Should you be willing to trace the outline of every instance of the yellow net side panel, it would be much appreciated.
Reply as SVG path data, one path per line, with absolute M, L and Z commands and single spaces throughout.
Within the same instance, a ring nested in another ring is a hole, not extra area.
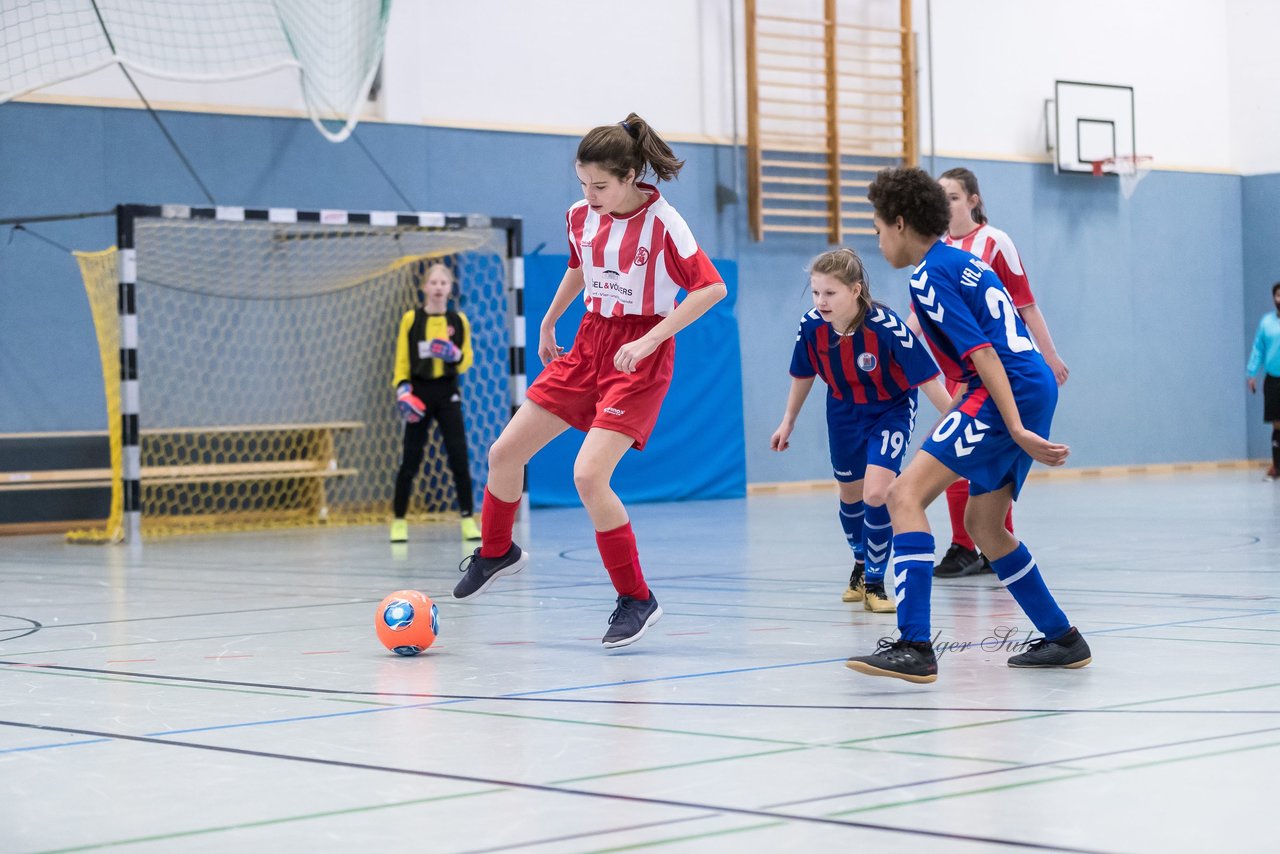
M 114 247 L 104 251 L 75 253 L 82 275 L 98 341 L 106 401 L 106 414 L 113 479 L 109 518 L 104 528 L 70 531 L 67 539 L 74 542 L 116 542 L 122 537 L 121 444 L 120 366 L 119 358 L 120 342 L 118 303 L 118 253 Z

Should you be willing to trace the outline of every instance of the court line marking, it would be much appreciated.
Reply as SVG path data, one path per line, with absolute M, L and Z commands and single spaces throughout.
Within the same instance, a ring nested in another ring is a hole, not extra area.
M 871 830 L 933 839 L 974 842 L 1047 851 L 1078 852 L 1097 854 L 1096 850 L 1017 841 L 1002 838 L 909 828 L 820 816 L 773 812 L 766 810 L 603 792 L 469 775 L 386 766 L 177 740 L 4 720 L 0 720 L 2 726 L 190 749 L 257 758 L 274 759 L 329 767 L 399 774 L 423 778 L 609 801 L 676 808 L 854 829 Z
M 310 814 L 289 816 L 246 822 L 238 824 L 190 829 L 190 830 L 107 841 L 46 850 L 38 854 L 66 854 L 103 848 L 170 840 L 207 834 L 263 827 L 294 822 L 410 806 L 506 791 L 502 789 L 483 789 L 478 791 L 443 795 L 411 800 L 324 811 Z M 111 739 L 103 739 L 93 742 L 106 741 Z
M 1199 644 L 1218 644 L 1275 647 L 1280 646 L 1280 642 L 1234 640 L 1215 638 L 1196 637 L 1184 638 L 1137 635 L 1123 635 L 1122 639 L 1140 639 L 1177 642 L 1187 642 Z
M 161 644 L 179 644 L 207 640 L 217 640 L 233 637 L 246 637 L 242 631 L 231 634 L 188 638 L 146 639 L 118 643 L 12 652 L 5 653 L 10 656 L 31 656 L 70 652 Z M 1254 611 L 1188 620 L 1145 625 L 1126 624 L 1109 628 L 1091 629 L 1087 635 L 1109 634 L 1117 632 L 1209 622 L 1278 614 L 1278 611 Z M 506 605 L 502 611 L 488 610 L 483 612 L 451 613 L 449 619 L 478 619 L 546 609 L 535 606 L 521 607 Z M 364 623 L 350 623 L 340 625 L 308 626 L 264 632 L 253 632 L 252 637 L 360 627 Z M 684 617 L 739 620 L 757 619 L 749 615 L 703 614 L 686 613 L 668 610 L 669 614 Z M 838 625 L 815 619 L 792 620 L 773 618 L 773 622 L 788 622 L 808 624 Z M 1233 630 L 1250 631 L 1255 630 L 1245 627 Z M 15 638 L 0 640 L 0 644 L 7 643 Z M 91 626 L 100 624 L 84 623 L 77 626 Z M 166 619 L 161 617 L 139 619 Z M 302 607 L 325 607 L 321 606 L 297 606 Z M 840 623 L 841 626 L 852 624 Z
M 331 689 L 309 689 L 285 688 L 281 686 L 187 677 L 163 676 L 57 665 L 30 665 L 25 662 L 0 661 L 0 664 L 23 667 L 23 672 L 29 672 L 33 669 L 84 672 L 94 674 L 109 674 L 146 679 L 157 679 L 177 682 L 212 683 L 216 685 L 229 685 L 235 688 L 260 687 L 272 690 L 290 690 L 305 693 L 372 695 L 377 696 L 377 692 L 356 692 Z M 389 706 L 350 712 L 332 713 L 271 720 L 231 724 L 177 731 L 169 734 L 175 734 L 247 727 L 364 714 L 372 712 L 431 707 L 444 704 L 437 702 L 431 703 Z M 1076 710 L 1051 709 L 1019 718 L 1003 718 L 995 721 L 977 722 L 921 731 L 915 731 L 850 740 L 840 744 L 849 745 L 867 741 L 907 736 L 916 734 L 997 724 L 1040 717 L 1072 713 Z M 451 703 L 472 700 L 548 700 L 530 695 L 603 687 L 614 687 L 633 683 L 629 681 L 593 685 L 493 697 L 483 697 L 471 695 L 442 695 Z M 1176 697 L 1133 702 L 1100 709 L 1078 710 L 1082 712 L 1114 712 L 1126 706 L 1143 705 L 1243 691 L 1263 689 L 1275 685 L 1262 685 Z M 667 678 L 693 678 L 704 675 L 720 675 L 754 669 L 774 669 L 778 667 L 790 667 L 832 662 L 839 659 L 724 671 L 715 671 L 704 674 L 688 674 L 637 681 L 645 682 L 662 681 Z M 844 709 L 857 708 L 862 709 L 944 711 L 997 711 L 990 709 L 953 709 L 934 707 L 906 707 L 896 706 L 874 707 L 863 706 L 859 707 L 835 707 Z M 1187 713 L 1191 710 L 1127 710 L 1149 713 Z M 587 701 L 576 699 L 554 698 L 554 702 L 590 702 L 607 703 L 619 701 Z M 63 743 L 43 746 L 49 748 L 71 745 Z M 1025 710 L 1009 710 L 1015 714 L 1027 715 Z M 1226 714 L 1249 713 L 1253 712 L 1219 711 Z M 23 748 L 27 751 L 41 748 L 37 747 Z
M 344 814 L 372 811 L 379 809 L 414 805 L 456 798 L 507 792 L 505 788 L 491 788 L 469 793 L 453 794 L 387 804 L 377 804 L 235 824 L 200 828 L 184 831 L 96 843 L 44 852 L 44 854 L 57 854 L 206 834 L 298 821 L 304 821 Z M 528 840 L 473 851 L 472 854 L 480 854 L 576 839 L 580 839 L 691 822 L 705 821 L 717 816 L 694 816 L 686 818 L 657 821 L 634 825 L 604 828 L 551 838 Z M 596 780 L 636 773 L 647 773 L 808 750 L 808 746 L 800 746 L 704 759 L 628 771 L 612 772 L 550 781 L 555 785 Z M 109 743 L 111 739 L 96 739 L 82 743 Z M 784 822 L 768 822 L 766 826 L 776 826 Z M 454 709 L 437 709 L 441 711 L 465 711 Z M 1002 762 L 1007 760 L 988 760 Z
M 341 602 L 314 603 L 276 608 L 243 609 L 185 614 L 164 615 L 95 622 L 47 624 L 18 636 L 4 639 L 6 643 L 31 634 L 35 631 L 57 628 L 86 627 L 124 623 L 254 613 L 266 611 L 296 610 L 316 608 L 366 605 L 379 600 L 354 598 Z M 1131 625 L 1089 630 L 1089 635 L 1105 634 L 1129 630 L 1184 625 L 1257 616 L 1271 616 L 1280 614 L 1280 610 L 1267 610 L 1249 609 L 1240 613 L 1136 626 Z M 675 616 L 710 619 L 745 620 L 754 619 L 753 615 L 714 613 L 710 614 L 668 610 Z M 817 619 L 775 618 L 770 621 L 775 622 L 801 624 L 825 622 Z M 95 648 L 108 648 L 104 646 L 14 653 L 10 655 L 27 655 Z M 453 614 L 451 618 L 494 616 L 494 611 L 487 609 L 483 612 L 467 614 Z M 1226 601 L 1257 601 L 1257 597 L 1219 597 Z M 677 606 L 683 608 L 713 605 L 718 603 L 683 603 Z M 801 610 L 823 613 L 835 612 L 835 609 L 805 608 Z M 109 646 L 128 646 L 149 641 L 139 641 Z M 529 591 L 522 589 L 505 591 L 514 594 Z M 1189 596 L 1196 598 L 1193 594 L 1167 594 L 1180 597 Z M 576 587 L 603 584 L 599 583 L 570 585 Z M 506 608 L 519 607 L 509 603 L 503 603 Z M 586 601 L 585 597 L 580 600 L 564 597 L 570 601 Z M 1059 592 L 1071 592 L 1070 587 Z M 1223 610 L 1220 608 L 1196 610 Z M 182 642 L 187 639 L 180 639 L 172 642 Z M 295 631 L 307 631 L 309 627 Z
M 1280 614 L 1280 610 L 1267 610 L 1263 611 L 1252 611 L 1244 613 L 1192 619 L 1131 626 L 1123 626 L 1106 629 L 1092 630 L 1088 633 L 1090 636 L 1102 634 L 1110 634 L 1125 631 L 1133 631 L 1174 626 L 1193 625 L 1202 623 L 1244 618 L 1258 616 L 1271 616 Z
M 1040 714 L 978 722 L 897 733 L 890 733 L 834 743 L 785 741 L 743 736 L 731 736 L 720 734 L 638 727 L 606 723 L 525 716 L 508 713 L 486 712 L 480 710 L 445 708 L 453 703 L 428 703 L 408 705 L 394 705 L 374 704 L 378 708 L 339 713 L 331 713 L 270 721 L 252 722 L 151 733 L 147 737 L 164 738 L 174 735 L 279 723 L 287 723 L 302 720 L 342 717 L 377 711 L 414 710 L 449 711 L 461 713 L 510 717 L 520 719 L 548 721 L 570 725 L 590 725 L 657 732 L 694 737 L 718 737 L 762 743 L 781 743 L 800 749 L 857 749 L 890 754 L 907 753 L 959 761 L 997 761 L 971 757 L 958 757 L 879 748 L 859 747 L 854 745 L 909 736 L 1028 720 L 1068 713 L 1057 711 Z M 17 750 L 0 752 L 23 752 L 67 746 L 77 746 L 86 742 L 64 742 L 39 746 L 31 746 Z M 1276 686 L 1263 685 L 1196 694 L 1189 697 L 1211 696 Z M 729 756 L 698 760 L 693 764 L 700 764 L 721 761 L 734 761 L 739 757 Z M 1067 759 L 1042 764 L 1053 767 L 1069 767 L 1073 760 Z M 1175 697 L 1135 702 L 1139 704 L 1167 702 L 1188 697 Z M 237 689 L 229 688 L 182 685 L 187 688 L 201 688 L 205 690 L 232 691 Z M 664 768 L 633 769 L 625 773 L 646 773 Z M 1017 770 L 1017 763 L 1005 763 L 1011 766 L 1000 770 Z M 814 799 L 821 800 L 845 796 L 838 794 Z M 361 702 L 365 701 L 330 698 L 345 702 Z M 903 788 L 918 783 L 900 784 L 896 788 Z M 75 678 L 105 678 L 98 676 L 80 676 Z M 917 784 L 924 784 L 931 782 L 926 780 Z M 957 779 L 970 775 L 958 775 Z
M 875 787 L 764 805 L 769 809 L 795 806 L 848 797 L 857 797 L 874 793 L 956 781 L 1037 768 L 1062 766 L 1109 757 L 1152 750 L 1160 750 L 1228 739 L 1280 732 L 1280 727 L 1268 727 L 1260 729 L 1208 736 L 1136 747 L 1119 748 L 1114 750 L 1062 758 L 1050 761 L 1023 763 L 1011 767 L 988 769 L 909 782 Z M 1089 769 L 1082 769 L 1081 774 L 1096 773 Z
M 86 627 L 161 620 L 216 616 L 297 610 L 324 607 L 345 606 L 363 604 L 376 604 L 379 599 L 305 604 L 300 605 L 232 610 L 129 618 L 93 622 L 44 624 L 42 628 L 46 630 L 59 628 Z
M 1015 760 L 992 759 L 983 757 L 959 756 L 930 752 L 866 747 L 838 742 L 773 739 L 756 736 L 741 736 L 724 733 L 639 726 L 604 722 L 576 720 L 458 708 L 448 701 L 406 705 L 324 696 L 318 699 L 380 707 L 370 711 L 421 710 L 450 712 L 570 725 L 603 727 L 659 734 L 753 742 L 757 744 L 782 744 L 787 746 L 767 753 L 826 748 L 980 763 L 1017 764 Z M 744 758 L 757 754 L 739 754 L 595 775 L 588 777 L 558 780 L 554 783 L 575 782 L 624 774 L 643 773 Z M 315 698 L 293 693 L 280 693 L 195 685 L 178 685 L 183 688 L 246 694 L 261 694 L 274 697 L 308 699 Z M 49 674 L 63 677 L 122 682 L 126 684 L 166 686 L 166 683 L 129 680 L 100 676 L 73 674 Z M 11 752 L 26 752 L 98 742 L 59 742 L 0 751 L 0 755 Z M 207 727 L 187 730 L 167 730 L 143 734 L 153 737 L 207 731 Z M 289 723 L 289 719 L 265 723 Z M 230 726 L 254 726 L 253 721 L 245 724 Z
M 635 850 L 639 848 L 657 847 L 680 842 L 688 842 L 731 835 L 736 833 L 751 832 L 781 826 L 783 822 L 771 821 L 768 822 L 675 837 L 671 837 L 626 845 L 604 848 L 591 849 L 583 854 L 613 854 L 617 852 Z M 484 849 L 490 852 L 504 850 L 500 848 Z M 507 846 L 507 851 L 516 846 Z M 469 854 L 480 854 L 480 852 L 469 852 Z
M 1208 755 L 1207 753 L 1206 755 Z M 1033 782 L 1034 782 L 1034 781 L 1033 780 Z
M 1175 715 L 1231 715 L 1280 714 L 1280 709 L 1131 709 L 1132 705 L 1158 703 L 1279 687 L 1280 682 L 1225 689 L 1218 691 L 1139 701 L 1100 707 L 1062 707 L 1058 708 L 873 704 L 724 703 L 720 702 L 547 697 L 542 694 L 623 686 L 653 682 L 833 663 L 845 659 L 822 659 L 813 661 L 642 679 L 497 695 L 482 695 L 417 692 L 369 691 L 353 689 L 339 689 L 165 674 L 0 660 L 0 664 L 21 673 L 43 672 L 52 675 L 86 674 L 103 677 L 122 677 L 122 681 L 158 685 L 192 683 L 191 688 L 206 685 L 240 689 L 254 688 L 285 692 L 290 696 L 329 696 L 378 697 L 454 701 L 505 701 L 605 705 L 742 709 L 773 709 L 827 711 L 961 712 L 1009 714 L 1130 714 Z
M 1098 774 L 1112 773 L 1280 746 L 1280 741 L 1199 754 L 1161 759 L 1110 768 L 1092 769 L 1070 769 L 1068 764 L 1107 757 L 1280 731 L 1280 726 L 1265 729 L 1121 749 L 1037 763 L 1024 763 L 1017 766 L 876 787 L 828 796 L 766 805 L 763 809 L 772 809 L 838 798 L 858 796 L 919 785 L 928 785 L 1034 768 L 1057 767 L 1077 772 L 1028 781 L 909 799 L 828 813 L 829 817 L 1014 789 Z M 56 850 L 68 852 L 232 830 L 420 803 L 508 791 L 501 787 L 476 792 L 439 796 L 394 804 L 374 805 L 225 826 L 195 829 L 168 834 L 99 843 Z M 723 757 L 716 757 L 672 765 L 557 780 L 548 785 L 587 781 L 637 773 L 643 773 L 793 752 L 810 749 L 802 746 Z M 714 817 L 700 816 L 688 818 L 655 822 L 621 828 L 608 828 L 549 839 L 531 840 L 476 851 L 499 851 L 517 847 L 605 835 L 649 827 L 664 826 Z M 734 828 L 601 850 L 611 851 L 653 846 L 773 826 L 785 822 L 775 821 L 745 828 Z M 80 743 L 108 743 L 112 738 L 101 738 Z M 441 711 L 466 712 L 458 709 L 435 709 Z
M 692 816 L 686 818 L 661 821 L 563 835 L 555 837 L 535 839 L 460 852 L 457 854 L 495 854 L 495 852 L 526 848 L 560 842 L 565 842 L 593 837 L 668 826 L 679 824 L 706 821 L 718 816 Z M 747 830 L 780 826 L 785 822 L 770 821 L 762 824 L 748 826 L 740 829 Z M 688 838 L 701 838 L 712 835 L 723 835 L 734 830 L 723 830 L 711 833 L 698 835 Z
M 937 795 L 859 807 L 826 814 L 831 817 L 891 808 L 899 806 L 908 806 L 935 801 L 1026 788 L 1031 786 L 1106 774 L 1121 773 L 1140 769 L 1206 759 L 1216 758 L 1239 753 L 1280 747 L 1280 740 L 1253 745 L 1248 745 L 1230 749 L 1154 760 L 1109 768 L 1091 769 L 1021 782 Z

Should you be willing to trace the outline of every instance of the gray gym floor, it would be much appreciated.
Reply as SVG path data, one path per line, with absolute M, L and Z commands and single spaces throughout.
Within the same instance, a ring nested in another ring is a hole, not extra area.
M 590 852 L 645 847 L 668 851 L 901 851 L 1080 850 L 1118 852 L 1276 851 L 1274 768 L 1280 757 L 1280 488 L 1251 470 L 1217 473 L 1031 482 L 1015 521 L 1068 615 L 1090 640 L 1095 662 L 1081 671 L 1012 671 L 997 640 L 943 653 L 938 681 L 929 687 L 858 675 L 842 667 L 845 657 L 870 651 L 894 620 L 839 601 L 850 566 L 830 492 L 632 507 L 646 573 L 667 614 L 637 645 L 611 652 L 599 645 L 614 598 L 582 510 L 534 511 L 516 535 L 534 556 L 530 567 L 470 603 L 449 598 L 463 552 L 454 524 L 412 528 L 409 546 L 392 549 L 381 526 L 165 539 L 137 548 L 66 545 L 54 536 L 0 539 L 0 851 L 349 851 L 353 850 Z M 945 643 L 1025 636 L 1029 625 L 992 576 L 934 582 L 934 627 Z M 412 586 L 440 604 L 441 639 L 425 655 L 403 659 L 384 651 L 373 634 L 374 605 L 388 592 Z

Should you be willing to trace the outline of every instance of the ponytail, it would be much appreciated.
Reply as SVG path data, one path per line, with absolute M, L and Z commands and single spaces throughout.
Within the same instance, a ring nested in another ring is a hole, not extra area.
M 597 164 L 619 179 L 625 179 L 630 171 L 634 169 L 636 180 L 642 179 L 650 172 L 660 181 L 669 181 L 675 179 L 685 162 L 675 157 L 671 148 L 643 118 L 632 111 L 623 122 L 596 127 L 585 135 L 578 146 L 576 161 L 585 164 Z

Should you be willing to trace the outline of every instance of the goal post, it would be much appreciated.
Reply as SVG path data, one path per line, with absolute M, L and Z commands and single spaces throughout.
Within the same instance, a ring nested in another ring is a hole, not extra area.
M 469 318 L 474 364 L 460 379 L 473 481 L 487 482 L 487 451 L 524 395 L 523 259 L 520 218 L 437 213 L 264 208 L 121 205 L 117 209 L 117 246 L 99 253 L 77 253 L 102 357 L 112 466 L 112 512 L 105 529 L 70 532 L 72 541 L 103 542 L 199 531 L 382 521 L 388 519 L 403 440 L 393 392 L 395 344 L 402 315 L 419 304 L 417 292 L 432 262 L 450 266 L 458 283 L 451 305 Z M 410 516 L 422 518 L 452 510 L 457 499 L 440 439 L 433 431 L 410 506 Z

